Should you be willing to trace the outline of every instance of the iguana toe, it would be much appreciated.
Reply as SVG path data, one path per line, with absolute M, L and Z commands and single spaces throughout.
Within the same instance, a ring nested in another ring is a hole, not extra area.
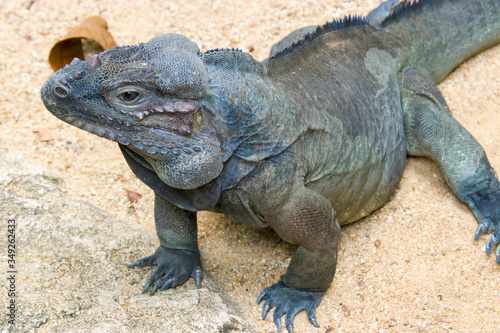
M 496 232 L 489 236 L 489 237 L 486 243 L 486 245 L 485 249 L 487 254 L 489 255 L 492 253 L 492 249 L 494 245 L 496 245 L 500 243 L 500 232 Z
M 150 266 L 154 265 L 153 260 L 154 260 L 154 256 L 153 255 L 143 258 L 140 259 L 126 266 L 129 268 L 130 268 L 138 266 Z
M 491 220 L 483 220 L 479 225 L 475 232 L 474 239 L 474 241 L 478 241 L 480 237 L 483 233 L 487 233 L 492 231 L 495 230 L 495 226 Z

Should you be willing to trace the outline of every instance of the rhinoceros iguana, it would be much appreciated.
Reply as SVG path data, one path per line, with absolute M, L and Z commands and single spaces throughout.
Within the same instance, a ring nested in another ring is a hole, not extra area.
M 356 221 L 387 202 L 401 178 L 407 156 L 427 156 L 437 161 L 450 188 L 471 210 L 480 223 L 474 238 L 491 231 L 486 244 L 487 254 L 500 242 L 500 184 L 481 146 L 453 117 L 436 84 L 464 60 L 500 41 L 500 0 L 420 0 L 397 3 L 391 11 L 368 21 L 357 16 L 331 21 L 259 63 L 250 55 L 236 49 L 219 49 L 203 52 L 187 38 L 172 34 L 160 35 L 143 44 L 113 48 L 84 62 L 77 59 L 51 76 L 42 89 L 42 101 L 55 116 L 68 123 L 117 143 L 133 172 L 155 192 L 155 219 L 160 245 L 155 253 L 129 266 L 157 265 L 143 291 L 152 286 L 151 294 L 182 284 L 193 274 L 199 287 L 202 273 L 197 238 L 196 212 L 206 210 L 221 212 L 252 228 L 273 228 L 283 240 L 299 246 L 281 280 L 265 289 L 257 299 L 264 300 L 263 317 L 275 306 L 274 321 L 281 332 L 281 316 L 286 315 L 286 328 L 293 331 L 293 319 L 299 311 L 306 310 L 310 321 L 317 326 L 315 311 L 334 276 L 341 225 Z M 500 246 L 495 254 L 500 264 Z

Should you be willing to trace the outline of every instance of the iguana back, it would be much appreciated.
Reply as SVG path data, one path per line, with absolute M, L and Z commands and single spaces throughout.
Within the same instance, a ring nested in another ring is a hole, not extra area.
M 500 41 L 500 21 L 497 13 L 498 1 L 444 1 L 422 1 L 413 6 L 408 2 L 401 3 L 382 23 L 373 25 L 360 18 L 350 17 L 327 24 L 298 43 L 274 55 L 263 63 L 269 81 L 268 96 L 264 100 L 271 114 L 275 111 L 289 113 L 286 117 L 280 116 L 290 142 L 300 138 L 307 142 L 297 150 L 308 153 L 301 159 L 314 162 L 304 175 L 306 186 L 328 197 L 337 212 L 337 219 L 341 224 L 357 220 L 385 203 L 399 181 L 403 171 L 407 153 L 398 77 L 405 67 L 413 67 L 438 82 L 459 64 L 471 56 Z M 450 4 L 461 9 L 457 11 L 449 11 Z M 287 105 L 283 109 L 275 105 Z

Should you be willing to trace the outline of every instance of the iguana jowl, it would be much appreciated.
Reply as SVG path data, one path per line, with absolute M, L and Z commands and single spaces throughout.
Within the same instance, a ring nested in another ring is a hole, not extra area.
M 160 35 L 144 44 L 114 48 L 83 62 L 77 60 L 51 77 L 42 88 L 42 98 L 47 108 L 57 117 L 75 126 L 117 142 L 133 172 L 155 191 L 155 222 L 161 245 L 153 255 L 137 261 L 129 266 L 158 265 L 143 289 L 163 290 L 183 284 L 192 274 L 201 285 L 201 269 L 197 238 L 196 211 L 207 210 L 222 212 L 253 228 L 273 228 L 285 241 L 300 245 L 281 281 L 264 290 L 257 301 L 265 300 L 263 317 L 275 306 L 274 321 L 281 332 L 281 317 L 286 314 L 286 326 L 292 332 L 295 313 L 306 309 L 310 320 L 316 327 L 315 310 L 334 276 L 341 225 L 360 219 L 385 203 L 401 179 L 407 155 L 431 157 L 438 162 L 451 189 L 472 211 L 480 223 L 474 238 L 491 231 L 486 244 L 488 254 L 500 241 L 500 184 L 483 150 L 473 137 L 454 119 L 436 84 L 464 60 L 500 41 L 500 0 L 421 0 L 400 2 L 385 18 L 378 17 L 371 22 L 353 16 L 333 21 L 261 62 L 240 51 L 232 49 L 214 50 L 203 53 L 188 38 L 172 34 Z M 500 250 L 498 246 L 495 258 L 500 265 Z

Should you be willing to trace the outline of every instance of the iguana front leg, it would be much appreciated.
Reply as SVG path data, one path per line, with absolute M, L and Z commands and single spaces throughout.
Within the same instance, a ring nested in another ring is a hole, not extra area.
M 435 84 L 430 78 L 413 68 L 408 68 L 400 76 L 401 93 L 408 153 L 412 155 L 430 157 L 438 162 L 448 183 L 459 199 L 466 203 L 472 211 L 480 224 L 476 231 L 474 239 L 477 241 L 482 233 L 493 231 L 486 244 L 486 253 L 491 254 L 493 246 L 500 243 L 500 186 L 496 173 L 490 165 L 483 149 L 470 133 L 453 118 L 443 97 Z M 496 260 L 500 265 L 500 247 L 497 247 Z
M 202 276 L 200 258 L 197 241 L 197 228 L 196 213 L 190 212 L 179 208 L 174 205 L 155 192 L 155 221 L 157 234 L 160 241 L 160 246 L 153 255 L 147 257 L 139 260 L 127 266 L 129 267 L 158 265 L 156 269 L 149 278 L 144 286 L 143 293 L 152 285 L 151 296 L 160 288 L 163 290 L 174 287 L 183 283 L 192 275 L 195 277 L 197 288 L 201 287 Z
M 312 324 L 319 327 L 316 321 L 315 310 L 333 279 L 335 273 L 337 254 L 337 248 L 340 238 L 340 227 L 335 218 L 335 213 L 329 201 L 321 195 L 304 187 L 301 183 L 296 183 L 286 203 L 276 213 L 265 216 L 268 223 L 279 235 L 282 239 L 290 243 L 300 245 L 293 257 L 286 273 L 281 277 L 281 281 L 265 289 L 258 298 L 257 303 L 266 300 L 263 309 L 263 320 L 271 308 L 275 307 L 273 319 L 280 333 L 281 331 L 281 317 L 286 314 L 285 322 L 289 332 L 293 332 L 293 319 L 298 312 L 306 310 Z

